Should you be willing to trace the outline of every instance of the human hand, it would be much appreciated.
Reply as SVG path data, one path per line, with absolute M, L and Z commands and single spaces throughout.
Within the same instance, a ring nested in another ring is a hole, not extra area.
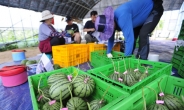
M 91 32 L 95 31 L 95 28 L 91 28 L 90 31 L 93 31 Z

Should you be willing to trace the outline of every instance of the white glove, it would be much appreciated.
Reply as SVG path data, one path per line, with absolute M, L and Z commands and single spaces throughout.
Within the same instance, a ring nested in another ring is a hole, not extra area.
M 108 59 L 109 58 L 112 58 L 113 57 L 111 53 L 107 54 Z

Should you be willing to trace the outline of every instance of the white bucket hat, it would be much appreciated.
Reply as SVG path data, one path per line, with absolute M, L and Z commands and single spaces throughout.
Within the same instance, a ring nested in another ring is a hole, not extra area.
M 42 13 L 42 20 L 39 22 L 42 22 L 47 19 L 53 18 L 54 17 L 49 10 L 44 10 Z

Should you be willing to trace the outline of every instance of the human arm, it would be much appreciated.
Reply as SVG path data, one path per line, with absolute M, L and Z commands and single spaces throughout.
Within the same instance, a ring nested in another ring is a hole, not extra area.
M 134 43 L 134 38 L 133 25 L 132 21 L 131 14 L 126 14 L 126 17 L 125 15 L 121 17 L 123 18 L 117 21 L 119 22 L 117 22 L 119 26 L 122 31 L 125 38 L 125 56 L 128 56 L 132 54 L 133 47 Z

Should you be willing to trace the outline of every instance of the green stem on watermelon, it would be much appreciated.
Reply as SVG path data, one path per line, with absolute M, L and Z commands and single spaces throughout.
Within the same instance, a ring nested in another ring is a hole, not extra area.
M 90 104 L 87 102 L 88 108 L 88 110 L 91 110 Z
M 129 68 L 131 68 L 130 63 L 130 57 L 129 60 Z
M 114 69 L 114 73 L 116 70 L 113 60 L 111 59 Z
M 127 70 L 125 60 L 124 58 L 123 58 L 125 69 L 126 72 Z
M 118 72 L 120 72 L 119 60 L 118 63 Z
M 137 69 L 138 69 L 140 62 L 140 56 L 139 54 L 138 60 Z
M 162 77 L 158 83 L 158 86 L 161 92 L 163 93 L 162 88 L 161 90 L 160 84 L 163 78 Z
M 42 77 L 41 75 L 38 85 L 38 93 L 42 94 L 43 98 L 48 99 L 46 100 L 52 101 L 50 99 L 45 96 L 43 92 L 40 88 L 40 85 Z
M 109 79 L 109 78 L 102 73 L 100 71 L 100 74 Z
M 155 93 L 156 99 L 157 101 L 158 99 L 157 92 L 153 89 L 149 87 L 144 87 L 147 88 L 151 90 Z
M 99 101 L 102 102 L 105 96 L 110 88 L 110 86 L 108 86 L 108 87 L 104 93 L 101 100 Z
M 72 99 L 73 97 L 73 96 L 69 86 L 70 86 L 69 84 L 68 88 L 71 96 Z
M 144 95 L 144 88 L 142 88 L 142 94 L 144 105 L 143 103 L 144 109 L 144 110 L 148 109 L 146 107 L 146 101 Z

